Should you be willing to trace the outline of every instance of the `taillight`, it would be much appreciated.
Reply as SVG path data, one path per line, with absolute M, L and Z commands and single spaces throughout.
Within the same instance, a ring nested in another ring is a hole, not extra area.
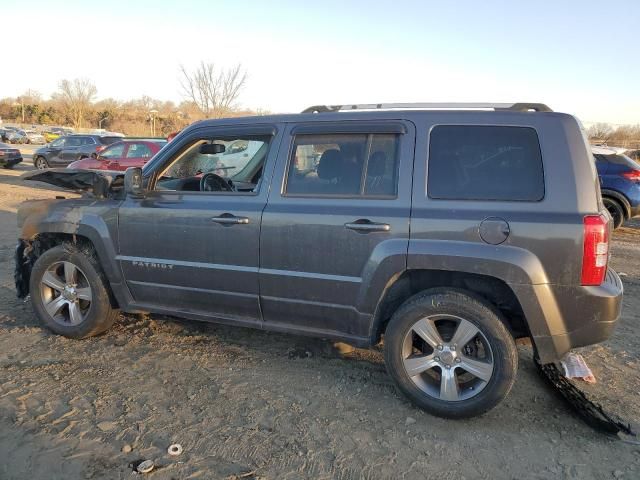
M 609 248 L 609 235 L 607 218 L 601 215 L 584 216 L 583 227 L 584 225 L 584 246 L 581 283 L 586 286 L 594 286 L 601 285 L 604 280 L 607 268 Z
M 622 176 L 629 180 L 637 182 L 640 182 L 640 170 L 631 170 L 623 173 L 622 172 Z

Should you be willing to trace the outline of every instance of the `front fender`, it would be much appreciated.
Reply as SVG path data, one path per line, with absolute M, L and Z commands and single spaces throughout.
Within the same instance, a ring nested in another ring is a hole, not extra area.
M 117 242 L 117 209 L 120 202 L 113 200 L 103 200 L 83 199 L 63 200 L 41 200 L 24 202 L 18 210 L 18 225 L 21 230 L 21 240 L 31 240 L 42 234 L 60 234 L 73 235 L 86 238 L 92 245 L 97 255 L 103 270 L 112 287 L 117 300 L 122 305 L 127 303 L 123 293 L 118 286 L 123 284 L 121 272 L 116 262 Z

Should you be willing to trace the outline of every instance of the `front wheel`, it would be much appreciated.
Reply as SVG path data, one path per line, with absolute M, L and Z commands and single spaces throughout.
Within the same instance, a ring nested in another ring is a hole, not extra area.
M 54 247 L 41 255 L 34 264 L 30 278 L 30 289 L 31 301 L 36 314 L 49 329 L 58 334 L 73 338 L 83 338 L 96 335 L 108 329 L 118 317 L 119 312 L 111 306 L 106 280 L 102 274 L 98 261 L 90 251 L 80 250 L 73 245 L 66 244 Z
M 454 289 L 431 289 L 418 294 L 406 301 L 393 316 L 385 333 L 385 362 L 389 373 L 398 387 L 413 403 L 434 415 L 447 418 L 466 418 L 480 415 L 494 407 L 507 396 L 515 380 L 518 361 L 515 343 L 495 307 L 478 298 Z
M 45 169 L 49 167 L 47 160 L 43 157 L 42 156 L 38 156 L 35 160 L 34 162 L 34 166 L 38 169 Z

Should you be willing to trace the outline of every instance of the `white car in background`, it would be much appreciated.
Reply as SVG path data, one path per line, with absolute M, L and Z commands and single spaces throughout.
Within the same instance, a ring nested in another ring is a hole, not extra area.
M 35 144 L 45 144 L 46 142 L 45 137 L 41 134 L 35 131 L 31 130 L 26 130 L 25 133 L 27 139 L 26 143 Z
M 256 153 L 264 144 L 265 142 L 248 140 L 237 140 L 227 145 L 224 153 L 216 157 L 221 163 L 223 167 L 234 169 L 228 174 L 231 176 L 246 165 L 249 159 L 253 158 Z

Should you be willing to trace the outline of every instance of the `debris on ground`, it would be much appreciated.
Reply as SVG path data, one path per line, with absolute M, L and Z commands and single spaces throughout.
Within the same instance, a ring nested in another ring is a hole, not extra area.
M 131 445 L 127 444 L 126 444 L 122 447 L 121 451 L 124 453 L 129 453 L 133 450 Z
M 173 444 L 169 446 L 167 451 L 169 455 L 173 456 L 177 456 L 180 455 L 183 451 L 183 447 L 179 444 Z
M 568 378 L 574 378 L 579 379 L 591 384 L 596 384 L 596 379 L 583 357 L 579 354 L 572 352 L 568 352 L 560 362 L 564 370 L 564 376 Z
M 154 462 L 151 460 L 147 460 L 142 462 L 136 467 L 137 472 L 143 474 L 145 474 L 151 472 L 154 468 Z
M 609 434 L 616 435 L 621 432 L 634 437 L 637 435 L 634 431 L 629 423 L 613 414 L 607 413 L 601 405 L 592 401 L 579 389 L 569 380 L 563 375 L 554 363 L 544 364 L 540 364 L 536 357 L 535 362 L 544 377 L 567 402 L 578 415 L 588 424 L 594 428 Z

